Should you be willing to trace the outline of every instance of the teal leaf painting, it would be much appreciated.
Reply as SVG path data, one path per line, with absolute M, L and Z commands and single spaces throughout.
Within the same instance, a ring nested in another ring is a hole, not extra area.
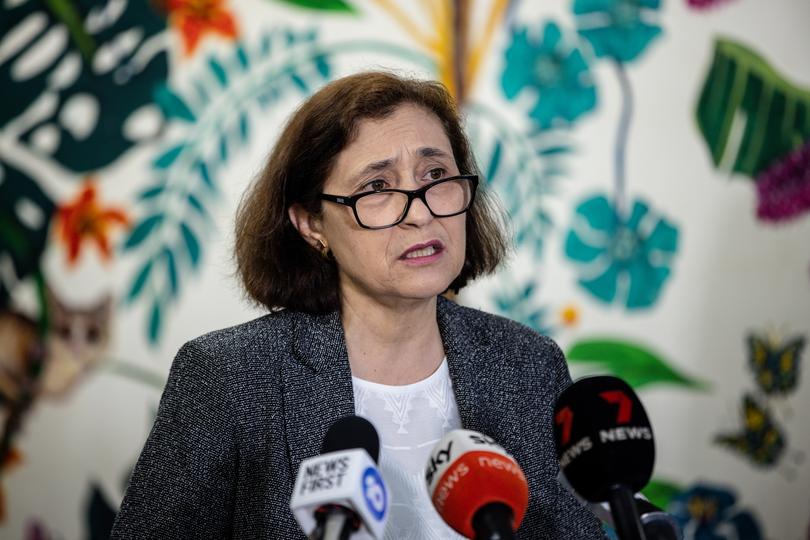
M 127 301 L 131 302 L 138 298 L 141 294 L 152 270 L 153 262 L 150 258 L 145 263 L 137 273 L 136 276 L 131 285 L 130 290 L 127 296 Z
M 652 385 L 673 385 L 698 390 L 706 390 L 709 385 L 694 378 L 685 375 L 671 365 L 673 364 L 649 348 L 639 344 L 616 339 L 604 338 L 606 339 L 588 339 L 579 341 L 571 345 L 566 355 L 569 363 L 582 365 L 600 372 L 616 376 L 624 380 L 632 387 L 637 389 Z
M 215 79 L 223 88 L 227 88 L 228 84 L 228 75 L 225 69 L 219 61 L 214 57 L 208 57 L 208 66 Z
M 542 334 L 551 334 L 553 330 L 547 321 L 548 309 L 540 304 L 536 297 L 538 286 L 534 281 L 529 280 L 520 284 L 503 286 L 493 294 L 492 299 L 499 313 L 523 324 Z
M 697 124 L 706 143 L 713 163 L 720 169 L 736 172 L 753 179 L 770 165 L 810 139 L 810 89 L 800 87 L 790 82 L 750 48 L 729 39 L 720 39 L 715 42 L 714 55 L 701 91 L 696 113 Z
M 158 104 L 164 115 L 168 119 L 178 119 L 193 122 L 196 120 L 196 116 L 184 99 L 174 92 L 165 84 L 160 84 L 155 88 L 154 95 L 155 102 Z
M 500 112 L 480 103 L 473 103 L 467 109 L 467 129 L 476 154 L 481 160 L 487 185 L 497 193 L 509 216 L 517 246 L 526 248 L 539 257 L 542 251 L 546 237 L 554 225 L 547 207 L 549 197 L 555 193 L 559 179 L 564 176 L 563 159 L 572 151 L 567 138 L 554 131 L 534 133 L 531 137 L 501 116 Z
M 190 263 L 192 268 L 195 268 L 199 265 L 201 253 L 201 245 L 196 235 L 186 223 L 181 223 L 180 228 L 183 240 Z
M 163 251 L 164 259 L 166 263 L 167 279 L 169 286 L 169 292 L 172 298 L 177 297 L 179 290 L 179 282 L 177 266 L 173 251 L 165 247 Z
M 150 343 L 154 344 L 159 341 L 162 324 L 162 308 L 161 303 L 158 299 L 154 300 L 149 314 L 148 337 Z
M 165 85 L 156 90 L 156 98 L 172 127 L 171 134 L 152 160 L 153 184 L 140 192 L 136 199 L 142 218 L 135 224 L 123 246 L 124 251 L 140 259 L 129 287 L 131 299 L 147 304 L 146 327 L 150 342 L 155 343 L 160 337 L 172 303 L 178 301 L 190 272 L 199 269 L 204 260 L 206 243 L 215 224 L 211 210 L 220 197 L 219 176 L 249 143 L 253 124 L 261 111 L 273 105 L 287 93 L 308 93 L 321 86 L 331 72 L 329 55 L 319 46 L 317 32 L 282 28 L 262 35 L 256 45 L 237 42 L 234 50 L 205 57 L 196 73 L 189 77 L 189 84 L 182 90 Z
M 185 148 L 185 144 L 179 144 L 174 146 L 173 146 L 165 151 L 154 160 L 153 167 L 161 169 L 165 169 L 171 166 L 180 155 Z
M 644 309 L 655 305 L 666 282 L 670 276 L 672 263 L 678 248 L 678 228 L 655 211 L 643 200 L 635 200 L 628 216 L 620 215 L 605 195 L 595 195 L 581 202 L 576 208 L 572 225 L 566 237 L 564 246 L 565 254 L 577 268 L 579 286 L 603 303 L 621 302 L 628 310 Z
M 130 250 L 139 246 L 163 220 L 164 216 L 160 214 L 155 214 L 148 217 L 139 222 L 131 232 L 124 244 L 124 250 Z

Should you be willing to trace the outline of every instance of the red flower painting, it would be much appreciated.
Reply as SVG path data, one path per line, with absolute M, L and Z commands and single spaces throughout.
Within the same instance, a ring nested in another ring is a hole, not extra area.
M 165 0 L 164 5 L 168 15 L 170 25 L 179 32 L 182 38 L 184 54 L 188 56 L 192 56 L 203 38 L 208 34 L 212 34 L 229 39 L 234 39 L 238 34 L 238 28 L 234 17 L 224 0 Z
M 83 245 L 89 240 L 95 243 L 104 259 L 109 261 L 111 254 L 109 238 L 110 230 L 115 225 L 125 226 L 129 224 L 129 219 L 122 210 L 116 208 L 102 207 L 97 197 L 97 189 L 92 178 L 87 180 L 76 198 L 58 208 L 56 217 L 58 237 L 66 244 L 68 252 L 68 262 L 71 266 L 77 262 Z

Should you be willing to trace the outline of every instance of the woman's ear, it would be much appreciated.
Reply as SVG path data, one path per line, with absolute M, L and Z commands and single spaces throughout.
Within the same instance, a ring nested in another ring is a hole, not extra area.
M 320 219 L 307 210 L 299 203 L 295 203 L 289 207 L 288 212 L 289 217 L 293 225 L 305 241 L 318 251 L 325 244 L 324 236 L 321 232 L 321 223 Z

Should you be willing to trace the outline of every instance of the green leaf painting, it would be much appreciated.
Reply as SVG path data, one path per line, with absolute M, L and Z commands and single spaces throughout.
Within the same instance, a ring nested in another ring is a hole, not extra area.
M 45 4 L 48 8 L 52 15 L 66 26 L 69 32 L 71 39 L 86 61 L 91 61 L 96 49 L 96 45 L 93 39 L 88 33 L 85 28 L 81 16 L 78 12 L 74 3 L 70 0 L 45 0 Z
M 773 69 L 764 59 L 742 44 L 726 39 L 716 41 L 714 56 L 697 105 L 697 123 L 706 142 L 714 164 L 719 168 L 743 174 L 752 178 L 773 162 L 801 144 L 805 140 L 810 139 L 810 90 L 793 85 Z
M 666 509 L 673 498 L 685 490 L 683 487 L 659 478 L 653 478 L 642 491 L 642 494 L 653 504 L 662 509 Z
M 275 0 L 279 2 L 301 8 L 323 11 L 328 11 L 348 13 L 354 14 L 356 11 L 353 6 L 342 0 Z
M 701 390 L 707 389 L 706 383 L 686 376 L 677 371 L 667 360 L 651 350 L 639 344 L 613 339 L 587 339 L 572 344 L 566 355 L 570 363 L 588 365 L 599 370 L 623 379 L 632 387 L 636 389 L 655 384 L 667 384 Z

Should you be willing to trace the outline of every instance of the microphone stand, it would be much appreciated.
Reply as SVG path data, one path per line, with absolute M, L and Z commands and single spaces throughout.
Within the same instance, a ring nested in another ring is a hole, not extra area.
M 328 505 L 319 509 L 316 513 L 317 526 L 309 537 L 309 540 L 348 540 L 353 532 L 359 529 L 359 523 L 356 515 L 350 510 L 339 505 Z
M 610 488 L 608 501 L 618 536 L 622 540 L 647 540 L 638 515 L 634 495 L 632 491 L 626 486 L 622 485 L 615 485 Z

